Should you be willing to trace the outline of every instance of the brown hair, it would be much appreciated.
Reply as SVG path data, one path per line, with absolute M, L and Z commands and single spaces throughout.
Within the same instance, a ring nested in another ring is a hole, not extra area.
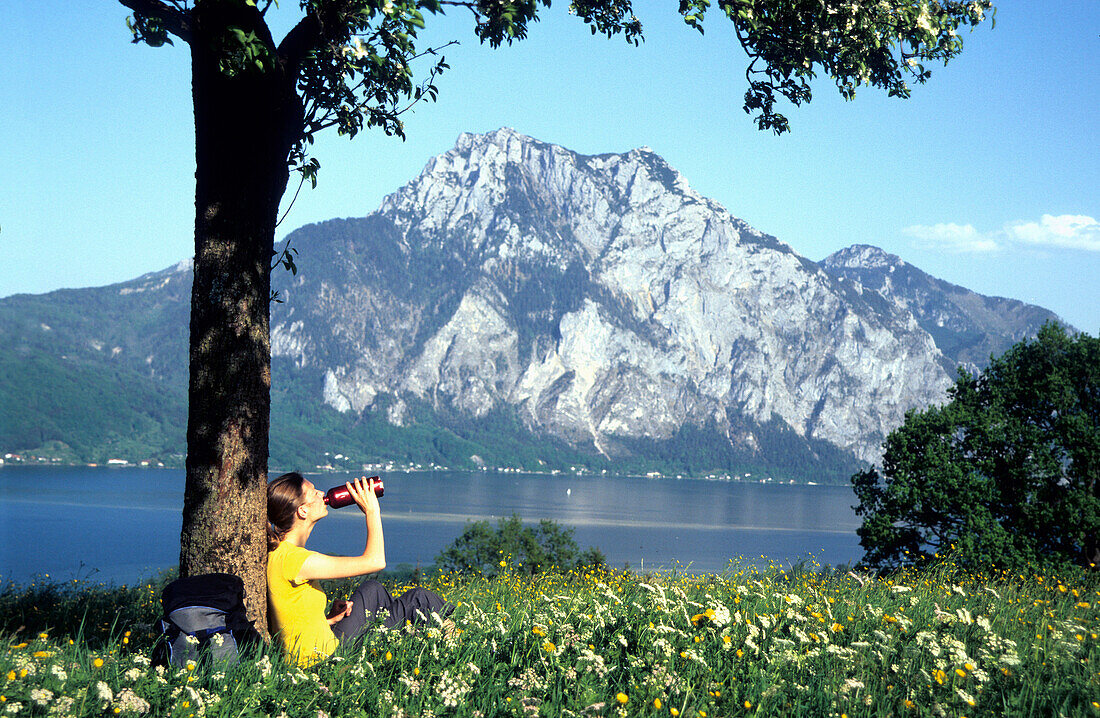
M 267 486 L 267 530 L 268 552 L 274 550 L 293 526 L 296 510 L 301 504 L 305 479 L 299 472 L 288 472 L 269 482 Z

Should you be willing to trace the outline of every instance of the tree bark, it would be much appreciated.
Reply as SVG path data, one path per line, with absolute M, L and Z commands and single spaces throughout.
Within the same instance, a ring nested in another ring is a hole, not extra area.
M 241 3 L 202 3 L 194 9 L 191 40 L 192 80 L 196 135 L 196 200 L 195 251 L 190 330 L 186 481 L 181 539 L 180 576 L 222 571 L 240 576 L 245 583 L 247 615 L 266 636 L 266 493 L 271 372 L 270 361 L 269 308 L 271 259 L 277 213 L 288 179 L 287 155 L 302 130 L 302 106 L 293 84 L 274 67 L 261 71 L 253 66 L 228 74 L 223 66 L 227 28 L 264 23 L 258 13 Z

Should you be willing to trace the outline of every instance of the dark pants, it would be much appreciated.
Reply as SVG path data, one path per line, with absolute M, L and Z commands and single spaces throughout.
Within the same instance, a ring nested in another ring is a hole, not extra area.
M 434 592 L 420 587 L 413 588 L 394 598 L 381 583 L 368 579 L 361 583 L 348 599 L 353 602 L 352 612 L 331 627 L 335 635 L 341 641 L 359 637 L 374 622 L 375 614 L 382 608 L 389 612 L 382 625 L 388 628 L 402 627 L 408 621 L 415 625 L 430 625 L 430 615 L 434 612 L 446 619 L 456 608 Z

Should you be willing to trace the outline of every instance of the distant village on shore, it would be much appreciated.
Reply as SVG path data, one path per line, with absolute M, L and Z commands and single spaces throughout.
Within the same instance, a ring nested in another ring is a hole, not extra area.
M 691 476 L 679 473 L 666 475 L 658 471 L 651 471 L 644 474 L 620 474 L 606 469 L 594 470 L 581 466 L 570 466 L 568 470 L 560 469 L 534 470 L 525 468 L 502 466 L 489 466 L 474 455 L 473 460 L 481 472 L 558 476 L 634 476 L 651 479 L 691 479 L 778 484 L 796 484 L 794 479 L 780 479 L 746 472 L 742 474 L 712 473 L 702 476 Z M 372 473 L 401 473 L 467 471 L 429 462 L 425 464 L 393 461 L 354 464 L 343 454 L 325 452 L 326 463 L 316 465 L 305 473 L 361 472 Z M 32 453 L 9 453 L 0 458 L 0 468 L 6 465 L 29 466 L 73 466 L 121 468 L 182 468 L 184 456 L 175 454 L 169 463 L 160 460 L 150 459 L 135 461 L 119 458 L 111 458 L 103 462 L 76 463 L 66 462 L 59 457 L 40 456 Z M 811 481 L 807 485 L 817 485 Z

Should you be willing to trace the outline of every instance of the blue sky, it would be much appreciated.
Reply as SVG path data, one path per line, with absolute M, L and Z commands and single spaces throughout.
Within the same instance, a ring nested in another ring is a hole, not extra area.
M 852 243 L 876 244 L 936 276 L 987 294 L 1016 298 L 1049 308 L 1079 329 L 1100 335 L 1100 122 L 1097 117 L 1100 68 L 1100 1 L 1084 0 L 1047 5 L 1013 0 L 998 3 L 997 24 L 966 35 L 965 52 L 901 102 L 864 88 L 853 102 L 844 102 L 827 82 L 816 85 L 812 104 L 785 109 L 793 130 L 782 138 L 759 132 L 741 109 L 745 60 L 717 11 L 704 38 L 681 24 L 672 1 L 635 3 L 647 37 L 640 48 L 594 36 L 558 2 L 522 43 L 494 50 L 476 43 L 468 17 L 458 12 L 430 22 L 424 41 L 461 41 L 444 52 L 452 68 L 439 80 L 440 100 L 406 116 L 407 142 L 370 132 L 351 141 L 331 133 L 315 145 L 322 167 L 318 189 L 303 191 L 278 233 L 328 218 L 367 215 L 389 193 L 419 173 L 430 156 L 448 150 L 462 131 L 486 132 L 502 126 L 585 153 L 620 152 L 647 144 L 679 170 L 697 190 L 814 261 Z M 11 2 L 0 4 L 0 107 L 0 124 L 10 160 L 0 194 L 0 295 L 107 284 L 168 266 L 192 255 L 194 149 L 188 54 L 184 45 L 156 49 L 130 44 L 123 6 L 103 0 L 77 3 Z M 298 2 L 284 0 L 272 23 L 284 31 L 295 19 Z M 302 247 L 301 270 L 309 271 L 309 247 Z

